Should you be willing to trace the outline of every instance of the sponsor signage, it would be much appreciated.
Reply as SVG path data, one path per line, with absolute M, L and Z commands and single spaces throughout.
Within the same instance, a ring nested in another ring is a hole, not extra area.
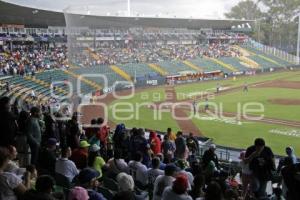
M 103 93 L 105 94 L 113 92 L 114 88 L 115 87 L 106 87 L 104 88 L 103 89 Z
M 234 72 L 231 74 L 236 75 L 241 75 L 245 73 L 242 71 L 237 71 L 239 72 Z
M 21 29 L 26 27 L 24 25 L 16 24 L 3 24 L 1 25 L 0 26 L 0 27 L 5 28 L 20 28 Z
M 148 77 L 148 79 L 146 78 L 141 79 L 137 79 L 135 83 L 135 86 L 140 87 L 151 86 L 155 86 L 164 84 L 166 80 L 165 77 L 157 76 L 155 77 Z
M 152 86 L 158 85 L 158 81 L 156 80 L 146 80 L 146 84 L 149 85 L 154 85 Z
M 113 37 L 96 37 L 96 41 L 112 41 L 116 39 Z

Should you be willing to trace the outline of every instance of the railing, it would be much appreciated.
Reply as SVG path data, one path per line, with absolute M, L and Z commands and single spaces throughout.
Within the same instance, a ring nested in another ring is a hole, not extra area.
M 236 158 L 232 155 L 231 154 L 229 149 L 225 148 L 221 148 L 217 147 L 217 149 L 215 151 L 216 155 L 217 155 L 219 160 L 226 161 L 230 162 L 230 161 L 234 160 L 235 161 L 238 159 Z M 200 144 L 199 149 L 198 156 L 202 157 L 204 153 L 208 148 L 209 150 L 210 145 L 208 142 L 207 144 L 201 145 Z
M 256 49 L 262 51 L 262 52 L 267 54 L 272 55 L 288 62 L 295 65 L 299 64 L 300 61 L 298 57 L 294 55 L 288 53 L 284 51 L 280 50 L 276 48 L 265 45 L 262 44 L 253 40 L 249 39 L 247 45 L 248 46 Z

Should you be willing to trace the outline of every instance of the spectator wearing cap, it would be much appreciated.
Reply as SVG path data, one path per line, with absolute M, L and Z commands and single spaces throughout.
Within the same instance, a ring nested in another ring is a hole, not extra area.
M 179 175 L 178 175 L 172 185 L 166 188 L 165 189 L 162 196 L 162 200 L 171 200 L 169 199 L 176 200 L 192 200 L 191 196 L 189 196 L 187 192 L 188 186 L 188 179 L 185 175 L 181 174 Z
M 31 153 L 31 164 L 32 164 L 36 165 L 37 163 L 38 156 L 41 142 L 42 129 L 39 121 L 40 119 L 40 109 L 36 107 L 32 107 L 30 111 L 31 115 L 28 120 L 27 122 L 26 131 L 28 143 L 30 147 Z
M 211 144 L 208 150 L 205 151 L 202 160 L 203 158 L 203 162 L 204 168 L 211 162 L 209 161 L 213 161 L 217 169 L 219 169 L 219 164 L 217 155 L 215 154 L 216 146 L 215 144 Z
M 55 164 L 55 173 L 57 173 L 63 175 L 68 178 L 69 181 L 72 182 L 73 178 L 78 175 L 79 172 L 78 171 L 74 162 L 70 160 L 69 159 L 72 154 L 71 148 L 69 147 L 63 147 L 61 151 L 61 158 L 58 159 Z
M 89 199 L 90 200 L 106 200 L 101 193 L 100 193 L 96 191 L 98 186 L 99 186 L 99 183 L 97 179 L 99 176 L 100 175 L 99 172 L 91 168 L 83 168 L 85 169 L 81 170 L 78 176 L 78 181 L 80 186 L 84 188 L 88 191 Z
M 153 200 L 161 200 L 163 193 L 164 189 L 169 186 L 172 186 L 172 184 L 175 179 L 176 173 L 177 175 L 178 170 L 177 166 L 174 164 L 167 164 L 164 171 L 166 173 L 163 175 L 161 175 L 157 177 L 154 183 L 153 196 Z
M 99 178 L 103 177 L 102 176 L 102 169 L 105 165 L 105 161 L 104 160 L 100 155 L 100 148 L 97 144 L 93 144 L 90 148 L 88 158 L 88 167 L 90 167 L 98 171 L 100 175 Z
M 257 198 L 265 198 L 267 194 L 266 193 L 267 182 L 271 180 L 272 172 L 275 168 L 275 164 L 274 155 L 271 149 L 265 145 L 265 141 L 261 138 L 256 138 L 253 145 L 247 148 L 245 157 L 253 157 L 249 162 L 249 167 L 253 174 L 253 183 L 251 187 Z
M 192 190 L 191 189 L 193 185 L 194 177 L 192 173 L 187 171 L 185 171 L 185 170 L 187 166 L 187 162 L 184 160 L 178 160 L 176 163 L 176 164 L 179 169 L 179 170 L 178 174 L 182 174 L 186 176 L 188 179 L 188 190 Z
M 49 138 L 47 142 L 47 144 L 46 148 L 42 148 L 39 154 L 37 167 L 40 174 L 46 174 L 54 176 L 55 172 L 56 154 L 56 150 L 57 140 L 54 138 Z
M 68 196 L 68 200 L 89 200 L 89 196 L 87 190 L 84 188 L 77 186 L 73 188 L 72 188 L 69 193 Z
M 160 153 L 161 153 L 161 142 L 156 133 L 152 131 L 150 131 L 149 141 L 150 147 L 152 151 L 153 154 L 156 155 Z
M 88 150 L 90 146 L 90 144 L 86 141 L 84 140 L 80 142 L 80 147 L 76 149 L 74 149 L 70 158 L 75 164 L 78 170 L 79 169 L 83 169 L 88 166 Z
M 218 174 L 218 159 L 216 154 L 215 153 L 215 147 L 217 147 L 213 144 L 211 145 L 210 145 L 209 149 L 205 151 L 205 152 L 202 158 L 203 166 L 203 171 L 205 176 L 205 180 L 207 184 L 210 182 L 214 175 L 215 176 L 217 172 Z
M 128 165 L 130 174 L 133 178 L 135 182 L 143 187 L 144 187 L 148 184 L 147 171 L 147 167 L 143 164 L 142 163 L 143 157 L 142 153 L 138 152 L 136 152 L 134 156 L 134 160 L 130 161 Z

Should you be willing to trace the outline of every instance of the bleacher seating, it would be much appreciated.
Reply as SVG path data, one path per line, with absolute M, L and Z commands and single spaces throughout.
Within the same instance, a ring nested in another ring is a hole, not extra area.
M 149 67 L 148 68 L 147 64 L 141 63 L 130 63 L 126 64 L 121 64 L 117 65 L 117 66 L 128 74 L 133 77 L 135 76 L 138 77 L 144 77 L 150 74 L 156 74 L 156 72 Z
M 236 57 L 221 57 L 223 58 L 219 58 L 219 60 L 223 61 L 223 62 L 231 65 L 239 71 L 243 71 L 247 70 L 247 67 L 241 64 L 239 59 Z
M 268 68 L 275 67 L 277 66 L 273 64 L 275 63 L 272 63 L 256 55 L 253 55 L 248 57 L 253 60 L 259 64 L 262 68 Z
M 190 60 L 190 62 L 196 65 L 201 67 L 204 71 L 204 72 L 208 72 L 213 71 L 221 70 L 227 73 L 231 72 L 228 69 L 224 68 L 220 65 L 217 64 L 206 58 L 197 58 L 195 59 Z
M 113 71 L 112 71 L 110 67 L 106 65 L 97 65 L 99 66 L 84 68 L 80 68 L 72 69 L 70 70 L 79 75 L 85 75 L 84 78 L 92 81 L 103 86 L 104 86 L 104 82 L 103 78 L 97 77 L 90 77 L 87 75 L 103 75 L 107 78 L 108 84 L 108 86 L 112 86 L 115 81 L 119 81 L 124 80 Z
M 275 56 L 275 55 L 268 54 L 263 52 L 259 50 L 248 46 L 244 46 L 244 48 L 255 54 L 263 56 L 268 58 L 269 59 L 270 59 L 278 63 L 278 65 L 274 64 L 273 65 L 272 67 L 279 67 L 292 65 L 292 64 L 280 58 Z
M 76 92 L 77 88 L 77 79 L 73 77 L 68 75 L 62 71 L 60 70 L 50 70 L 52 71 L 48 71 L 41 73 L 36 74 L 36 78 L 37 78 L 46 82 L 50 84 L 52 82 L 59 81 L 63 82 L 64 81 L 68 81 L 72 84 L 73 88 L 73 92 Z M 88 93 L 92 91 L 93 89 L 92 87 L 84 83 L 82 83 L 81 87 L 81 91 L 84 93 Z M 68 91 L 69 89 L 67 84 L 59 84 L 59 88 L 60 87 L 64 90 Z
M 186 71 L 195 71 L 190 69 L 192 68 L 190 68 L 181 62 L 179 61 L 162 61 L 164 62 L 159 62 L 158 65 L 163 68 L 168 72 L 170 73 L 168 74 L 175 75 L 179 73 L 177 72 Z

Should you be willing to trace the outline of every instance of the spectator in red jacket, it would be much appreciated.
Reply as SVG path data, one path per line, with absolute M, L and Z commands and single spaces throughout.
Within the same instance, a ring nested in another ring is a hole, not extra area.
M 73 150 L 72 155 L 70 158 L 75 164 L 78 169 L 83 169 L 87 167 L 88 163 L 88 149 L 90 145 L 87 141 L 81 141 L 80 144 L 80 148 Z
M 156 133 L 152 131 L 151 130 L 149 139 L 150 147 L 154 155 L 156 155 L 160 153 L 161 153 L 161 142 Z

